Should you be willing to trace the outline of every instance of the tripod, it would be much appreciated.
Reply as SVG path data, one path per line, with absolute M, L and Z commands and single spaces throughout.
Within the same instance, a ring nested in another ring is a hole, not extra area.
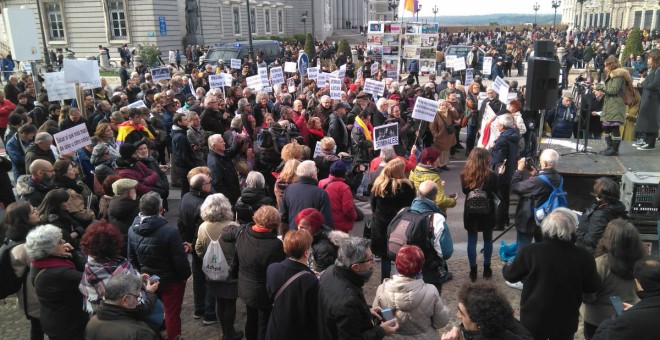
M 591 100 L 592 92 L 591 86 L 581 83 L 575 83 L 573 91 L 578 99 L 578 104 L 576 105 L 579 109 L 578 114 L 578 126 L 575 144 L 576 144 L 575 152 L 561 154 L 561 156 L 570 155 L 586 155 L 594 162 L 598 161 L 591 156 L 597 154 L 596 152 L 588 151 L 588 145 L 591 114 L 592 104 Z M 585 110 L 583 108 L 585 104 L 582 101 L 583 96 L 587 99 L 586 108 L 586 114 L 582 115 Z M 582 148 L 580 151 L 580 143 L 582 139 L 584 139 Z

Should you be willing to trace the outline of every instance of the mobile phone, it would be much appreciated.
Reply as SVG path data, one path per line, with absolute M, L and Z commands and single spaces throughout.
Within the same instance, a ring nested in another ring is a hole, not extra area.
M 380 311 L 382 318 L 383 321 L 388 321 L 393 319 L 394 318 L 393 311 L 390 309 L 384 309 Z
M 160 280 L 160 277 L 157 275 L 153 275 L 149 277 L 149 281 L 152 283 L 153 283 Z
M 610 296 L 610 300 L 614 308 L 617 315 L 618 316 L 620 316 L 623 312 L 624 307 L 621 298 L 618 296 Z

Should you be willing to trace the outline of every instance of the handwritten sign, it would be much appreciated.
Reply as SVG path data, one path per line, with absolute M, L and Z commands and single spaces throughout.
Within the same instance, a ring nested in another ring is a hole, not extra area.
M 130 109 L 134 108 L 139 109 L 144 107 L 145 108 L 147 107 L 143 100 L 139 100 L 126 106 Z
M 397 70 L 395 69 L 391 69 L 386 71 L 386 74 L 388 78 L 392 78 L 396 79 L 398 76 Z
M 445 67 L 448 68 L 453 68 L 454 66 L 455 60 L 456 62 L 457 56 L 455 55 L 446 55 L 445 58 Z
M 492 64 L 492 57 L 485 57 L 483 58 L 483 62 L 482 73 L 485 75 L 489 75 L 491 74 Z
M 297 66 L 298 65 L 294 62 L 285 62 L 284 68 L 284 72 L 291 73 L 292 73 L 296 72 Z
M 341 97 L 341 80 L 339 79 L 334 78 L 330 78 L 330 98 L 333 99 L 339 100 Z
M 161 80 L 169 80 L 171 77 L 170 72 L 168 67 L 162 67 L 158 68 L 154 68 L 150 69 L 150 72 L 152 76 L 153 82 L 157 82 Z
M 263 85 L 260 75 L 255 75 L 246 78 L 247 86 L 248 87 L 258 91 L 262 89 Z
M 224 75 L 220 74 L 221 75 L 209 75 L 209 87 L 212 88 L 221 88 L 225 86 L 226 86 L 225 79 Z
M 379 81 L 372 79 L 367 79 L 365 82 L 364 88 L 364 92 L 374 95 L 381 96 L 383 96 L 385 88 L 385 83 L 381 81 Z
M 26 63 L 24 65 L 24 69 L 27 74 L 32 75 L 32 68 L 30 64 Z
M 458 71 L 465 70 L 466 68 L 465 57 L 459 57 L 461 58 L 457 58 L 454 60 L 453 67 L 454 71 Z
M 227 73 L 220 74 L 223 75 L 225 83 L 225 86 L 231 86 L 233 79 L 232 75 Z
M 499 94 L 500 90 L 503 87 L 507 87 L 507 89 L 509 85 L 506 82 L 506 81 L 498 76 L 494 81 L 492 85 L 492 89 Z
M 379 126 L 374 128 L 374 150 L 379 150 L 385 147 L 390 146 L 394 146 L 399 144 L 398 130 L 398 123 L 394 122 L 396 123 L 387 124 Z
M 234 69 L 241 69 L 241 60 L 239 59 L 231 59 L 231 68 Z
M 466 70 L 465 79 L 465 83 L 463 83 L 467 86 L 469 85 L 473 82 L 474 76 L 474 70 L 473 68 L 469 68 L 467 69 Z
M 288 92 L 290 93 L 294 93 L 296 90 L 295 80 L 293 78 L 289 78 L 288 80 L 287 78 L 287 84 Z
M 318 72 L 318 77 L 317 86 L 321 87 L 325 85 L 326 83 L 331 77 L 330 73 L 324 72 L 320 72 L 319 74 Z
M 318 67 L 310 67 L 307 69 L 308 73 L 308 79 L 312 80 L 317 80 L 318 74 L 319 74 L 319 70 Z
M 45 73 L 44 76 L 45 81 L 48 92 L 48 96 L 49 100 L 54 101 L 72 99 L 76 97 L 75 84 L 71 83 L 66 83 L 64 79 L 64 72 L 52 72 L 50 73 Z
M 86 124 L 80 124 L 55 134 L 54 136 L 53 136 L 56 142 L 58 150 L 60 154 L 67 154 L 72 153 L 81 148 L 91 144 L 91 140 L 87 129 Z
M 269 87 L 270 85 L 268 77 L 268 71 L 267 67 L 259 67 L 258 69 L 258 73 L 261 79 L 262 83 L 262 87 Z
M 371 66 L 370 71 L 373 77 L 377 72 L 378 73 L 379 64 L 378 62 L 374 62 Z
M 438 103 L 436 101 L 424 98 L 420 96 L 416 100 L 413 111 L 412 118 L 417 119 L 423 120 L 429 122 L 433 122 L 436 114 L 437 110 Z
M 273 85 L 274 86 L 285 83 L 284 74 L 281 66 L 277 66 L 279 67 L 273 67 L 271 70 L 271 78 Z

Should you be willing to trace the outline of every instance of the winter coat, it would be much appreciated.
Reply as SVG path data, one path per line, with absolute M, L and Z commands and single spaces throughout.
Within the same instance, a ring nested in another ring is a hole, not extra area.
M 523 172 L 519 171 L 515 171 L 511 181 L 511 191 L 520 197 L 516 210 L 515 223 L 517 231 L 527 234 L 532 234 L 537 227 L 534 214 L 534 209 L 547 200 L 553 189 L 536 175 L 523 180 Z M 539 173 L 547 176 L 549 180 L 555 187 L 559 185 L 561 180 L 561 175 L 554 169 L 542 169 Z
M 364 132 L 363 128 L 356 123 L 353 127 L 350 134 L 351 136 L 351 153 L 357 162 L 362 163 L 367 163 L 373 159 L 373 149 L 374 145 L 373 141 L 367 140 L 366 136 Z M 367 127 L 371 132 L 373 137 L 373 128 L 370 123 L 366 120 Z
M 288 259 L 278 263 L 273 263 L 268 266 L 266 274 L 266 288 L 268 295 L 273 303 L 273 309 L 271 313 L 265 338 L 275 340 L 280 339 L 303 340 L 315 338 L 317 333 L 318 317 L 318 310 L 317 305 L 318 299 L 319 281 L 315 274 L 304 264 Z M 275 296 L 280 289 L 290 278 L 302 271 L 307 272 L 293 281 L 275 300 Z
M 505 171 L 503 175 L 502 182 L 500 183 L 501 187 L 507 188 L 516 169 L 518 157 L 518 145 L 520 138 L 520 134 L 516 128 L 506 128 L 495 141 L 494 146 L 490 149 L 491 159 L 491 170 L 497 171 L 502 164 L 506 161 L 505 167 Z
M 238 216 L 239 223 L 251 223 L 254 213 L 261 207 L 266 205 L 275 206 L 276 202 L 272 197 L 267 197 L 265 189 L 247 187 L 242 191 L 241 195 L 235 205 L 234 208 Z
M 216 193 L 222 193 L 227 197 L 232 205 L 234 205 L 240 196 L 240 187 L 238 175 L 232 159 L 239 153 L 243 145 L 243 141 L 233 143 L 231 147 L 225 150 L 223 155 L 210 150 L 207 159 L 207 166 L 209 167 L 211 174 L 212 185 Z
M 655 292 L 650 294 L 632 307 L 624 312 L 621 316 L 603 321 L 597 330 L 592 340 L 608 340 L 623 339 L 652 340 L 656 339 L 660 333 L 660 324 L 657 317 L 660 312 L 660 292 Z
M 185 169 L 186 172 L 198 165 L 195 158 L 195 154 L 190 143 L 189 142 L 187 136 L 187 128 L 182 128 L 176 125 L 173 125 L 171 136 L 172 138 L 172 165 Z
M 224 221 L 222 222 L 203 222 L 199 227 L 194 245 L 195 252 L 202 262 L 208 248 L 212 240 L 218 240 L 227 264 L 231 264 L 234 260 L 235 248 L 235 243 L 228 243 L 221 238 L 223 231 L 231 226 L 238 226 L 234 221 Z M 229 278 L 224 282 L 216 281 L 207 281 L 211 295 L 225 299 L 236 299 L 238 295 L 237 286 L 237 280 L 233 278 Z
M 223 120 L 223 112 L 217 111 L 212 110 L 206 107 L 200 116 L 201 122 L 201 126 L 204 130 L 210 134 L 223 133 L 228 129 L 230 121 Z
M 153 188 L 158 182 L 159 178 L 157 173 L 149 169 L 141 162 L 132 160 L 128 162 L 123 159 L 119 159 L 115 162 L 117 166 L 116 170 L 116 174 L 124 178 L 132 179 L 138 182 L 136 189 L 138 195 L 141 196 L 153 190 Z
M 659 126 L 658 120 L 660 115 L 660 93 L 660 72 L 657 67 L 648 71 L 648 74 L 641 86 L 643 90 L 641 97 L 635 130 L 636 132 L 657 133 Z
M 350 339 L 379 340 L 384 338 L 385 334 L 384 329 L 373 324 L 369 306 L 366 301 L 362 288 L 364 284 L 364 280 L 350 269 L 333 265 L 320 276 L 320 286 L 318 296 L 318 320 L 323 320 L 320 324 L 319 334 L 315 339 L 324 340 L 346 340 Z
M 135 310 L 127 309 L 117 305 L 106 303 L 104 300 L 96 311 L 96 315 L 92 317 L 87 325 L 85 332 L 85 339 L 103 340 L 126 339 L 155 340 L 160 338 L 155 333 L 146 323 L 138 318 L 135 314 Z M 156 299 L 156 295 L 152 293 L 147 293 L 147 297 L 155 303 Z
M 446 128 L 452 126 L 454 120 L 458 119 L 458 112 L 452 109 L 450 109 L 444 114 L 438 111 L 433 122 L 428 126 L 433 136 L 433 147 L 440 151 L 448 151 L 456 142 L 455 132 L 449 135 Z
M 371 242 L 371 250 L 376 256 L 387 257 L 387 229 L 391 221 L 402 208 L 410 206 L 416 195 L 414 187 L 410 186 L 405 183 L 401 183 L 395 193 L 391 191 L 391 183 L 388 184 L 384 197 L 377 196 L 372 192 L 370 198 L 370 203 L 372 211 L 373 220 L 371 228 L 372 229 Z
M 238 256 L 239 269 L 238 276 L 238 296 L 244 301 L 246 305 L 252 308 L 263 309 L 268 309 L 272 308 L 272 301 L 266 289 L 266 275 L 267 269 L 270 264 L 280 262 L 285 259 L 285 255 L 282 242 L 277 237 L 276 233 L 272 232 L 257 232 L 253 230 L 252 223 L 244 226 L 230 226 L 224 229 L 222 233 L 222 238 L 225 242 L 234 243 L 236 248 L 236 256 Z M 240 230 L 244 228 L 242 232 Z
M 408 69 L 410 73 L 417 72 L 419 72 L 419 61 L 416 59 L 411 59 L 409 65 L 408 64 Z
M 333 219 L 333 229 L 342 231 L 349 232 L 353 229 L 357 214 L 355 210 L 353 197 L 349 186 L 345 183 L 346 178 L 330 175 L 328 178 L 320 181 L 318 187 L 326 191 L 329 197 Z
M 623 92 L 627 82 L 632 82 L 632 78 L 627 70 L 623 68 L 617 68 L 619 69 L 612 70 L 607 77 L 604 84 L 600 84 L 596 85 L 596 89 L 604 92 L 605 96 L 602 113 L 600 117 L 601 121 L 609 121 L 624 122 L 627 108 L 621 96 Z
M 341 159 L 338 156 L 331 152 L 322 151 L 319 155 L 314 158 L 314 161 L 318 170 L 317 176 L 319 180 L 324 180 L 322 179 L 328 178 L 331 165 L 336 161 Z
M 0 101 L 0 128 L 6 128 L 8 124 L 8 120 L 9 116 L 14 110 L 16 107 L 16 105 L 8 99 L 5 98 L 3 101 Z
M 562 99 L 559 99 L 557 107 L 548 111 L 545 121 L 551 126 L 551 136 L 554 138 L 569 138 L 572 136 L 575 119 L 577 112 L 577 110 L 573 102 L 568 108 L 562 104 Z
M 333 112 L 329 118 L 328 129 L 326 135 L 333 138 L 336 144 L 337 148 L 337 153 L 344 152 L 348 152 L 349 142 L 349 133 L 343 120 L 337 113 Z
M 329 195 L 326 191 L 317 187 L 318 183 L 316 179 L 309 177 L 300 177 L 298 182 L 290 184 L 286 189 L 279 209 L 282 223 L 288 224 L 291 230 L 297 229 L 295 218 L 299 212 L 306 208 L 314 208 L 320 211 L 324 218 L 324 223 L 332 226 L 334 222 Z
M 20 308 L 25 314 L 38 319 L 40 316 L 40 305 L 35 288 L 30 280 L 26 280 L 19 291 L 16 294 Z M 20 278 L 25 275 L 29 278 L 30 264 L 31 259 L 27 255 L 24 243 L 17 245 L 11 249 L 9 261 L 12 268 L 16 276 Z
M 450 315 L 439 294 L 435 285 L 425 283 L 421 278 L 417 279 L 395 274 L 391 279 L 386 279 L 377 289 L 372 305 L 385 309 L 392 309 L 400 327 L 395 334 L 391 335 L 388 339 L 405 339 L 438 340 L 438 330 L 448 324 Z
M 18 134 L 16 134 L 12 137 L 6 143 L 6 151 L 13 165 L 15 179 L 18 179 L 19 176 L 27 174 L 27 170 L 28 166 L 26 166 L 25 161 L 25 156 L 31 142 L 25 142 L 20 139 Z
M 499 177 L 495 172 L 491 171 L 483 184 L 479 187 L 488 194 L 490 202 L 490 212 L 487 214 L 469 214 L 467 204 L 467 196 L 474 188 L 467 187 L 465 183 L 461 183 L 463 194 L 467 195 L 464 204 L 464 209 L 463 216 L 464 228 L 469 232 L 480 232 L 492 230 L 495 226 L 495 209 L 494 196 L 497 191 Z
M 209 136 L 202 127 L 196 128 L 189 126 L 186 134 L 189 143 L 192 148 L 194 155 L 195 161 L 197 165 L 206 165 L 206 157 L 209 151 L 207 141 Z M 197 149 L 193 148 L 197 145 Z
M 583 294 L 595 293 L 599 289 L 600 281 L 596 269 L 596 264 L 592 255 L 584 249 L 575 246 L 569 241 L 564 241 L 554 238 L 546 239 L 542 242 L 530 244 L 519 249 L 514 260 L 506 265 L 503 269 L 503 278 L 510 282 L 517 282 L 522 280 L 524 284 L 520 302 L 520 318 L 523 325 L 533 333 L 551 338 L 555 336 L 560 337 L 575 333 L 578 327 L 579 315 L 579 308 L 582 302 Z
M 576 233 L 576 245 L 585 249 L 594 254 L 599 241 L 607 226 L 610 221 L 620 217 L 627 218 L 626 207 L 622 202 L 617 200 L 613 202 L 604 201 L 600 201 L 591 205 L 579 218 L 579 224 Z
M 427 180 L 433 181 L 438 186 L 438 193 L 435 200 L 436 204 L 445 212 L 448 208 L 455 207 L 457 202 L 456 200 L 445 195 L 440 174 L 441 170 L 432 167 L 428 165 L 418 164 L 413 171 L 410 172 L 409 179 L 413 184 L 415 188 L 419 188 L 421 183 Z
M 194 244 L 197 236 L 197 231 L 202 222 L 200 208 L 209 194 L 204 192 L 192 190 L 182 196 L 181 200 L 179 203 L 179 216 L 177 220 L 177 226 L 183 242 Z
M 42 202 L 45 196 L 50 190 L 54 189 L 54 185 L 47 185 L 37 179 L 32 178 L 30 175 L 21 175 L 16 182 L 16 187 L 15 189 L 17 198 L 22 201 L 29 201 L 33 207 L 38 207 Z
M 51 149 L 45 150 L 41 149 L 40 147 L 35 144 L 31 144 L 28 148 L 25 155 L 25 173 L 28 174 L 30 173 L 29 168 L 30 164 L 39 159 L 48 161 L 52 164 L 54 164 L 56 160 L 56 156 Z
M 125 240 L 128 234 L 128 230 L 139 213 L 139 202 L 127 196 L 115 196 L 115 198 L 110 201 L 108 209 L 108 222 L 114 226 L 118 227 Z
M 348 238 L 349 234 L 336 230 L 332 230 L 332 228 L 326 225 L 324 225 L 313 235 L 312 250 L 312 263 L 311 267 L 317 272 L 322 272 L 335 263 L 337 257 L 339 245 L 342 240 Z
M 160 276 L 160 283 L 166 285 L 172 283 L 185 281 L 191 276 L 191 269 L 183 246 L 183 242 L 176 228 L 168 224 L 167 220 L 161 216 L 144 216 L 140 214 L 136 218 L 128 233 L 128 258 L 137 272 Z

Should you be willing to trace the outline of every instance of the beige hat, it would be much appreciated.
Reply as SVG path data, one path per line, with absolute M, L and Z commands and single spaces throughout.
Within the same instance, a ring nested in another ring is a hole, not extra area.
M 115 195 L 123 195 L 127 193 L 132 189 L 136 188 L 138 182 L 132 179 L 119 179 L 112 184 L 112 188 Z

